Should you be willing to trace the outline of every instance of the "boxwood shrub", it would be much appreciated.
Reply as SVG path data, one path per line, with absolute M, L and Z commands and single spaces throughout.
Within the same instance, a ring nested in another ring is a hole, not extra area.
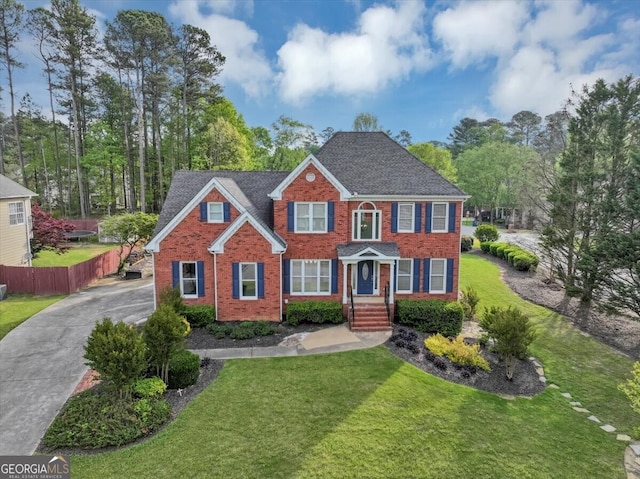
M 496 241 L 499 235 L 496 226 L 491 224 L 481 224 L 475 229 L 474 235 L 480 242 L 489 241 Z
M 473 238 L 470 236 L 466 235 L 462 235 L 461 240 L 461 252 L 467 252 L 472 250 L 473 246 Z
M 199 376 L 200 360 L 199 355 L 186 350 L 182 350 L 175 353 L 171 358 L 169 362 L 168 387 L 170 389 L 186 388 L 196 383 Z
M 492 255 L 506 260 L 511 266 L 520 271 L 535 271 L 539 263 L 539 258 L 534 254 L 516 245 L 500 242 L 490 242 L 488 243 L 481 243 L 481 247 L 483 251 L 489 251 Z
M 205 327 L 211 324 L 215 321 L 215 310 L 214 306 L 208 305 L 187 305 L 182 312 L 182 314 L 187 320 L 192 327 Z
M 484 241 L 480 243 L 480 247 L 482 251 L 486 253 L 490 253 L 490 246 L 494 243 L 490 241 Z
M 290 324 L 295 326 L 301 323 L 342 323 L 344 320 L 342 313 L 342 305 L 336 301 L 302 301 L 298 302 L 289 302 L 287 308 L 286 321 Z
M 396 314 L 398 323 L 408 326 L 419 331 L 430 333 L 439 333 L 445 336 L 456 336 L 461 332 L 464 313 L 462 305 L 458 302 L 451 302 L 440 300 L 412 300 L 405 299 L 396 301 Z

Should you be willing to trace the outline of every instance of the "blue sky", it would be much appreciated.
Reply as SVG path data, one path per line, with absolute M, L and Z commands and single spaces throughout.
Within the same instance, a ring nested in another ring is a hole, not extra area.
M 414 142 L 444 139 L 465 115 L 482 120 L 493 116 L 505 121 L 523 108 L 545 116 L 561 108 L 573 85 L 577 87 L 601 77 L 611 82 L 627 74 L 640 74 L 640 8 L 635 0 L 587 1 L 578 0 L 526 1 L 396 2 L 357 0 L 304 0 L 278 1 L 254 0 L 80 0 L 97 17 L 100 28 L 120 9 L 131 8 L 160 11 L 175 26 L 187 22 L 207 30 L 227 61 L 220 80 L 227 95 L 250 126 L 268 126 L 282 114 L 312 125 L 319 132 L 329 125 L 337 130 L 349 130 L 357 113 L 368 112 L 375 114 L 384 128 L 396 133 L 404 128 L 412 134 Z M 38 104 L 47 105 L 45 86 L 38 83 L 38 63 L 26 41 L 21 47 L 22 61 L 33 66 L 15 83 L 18 95 L 30 92 Z M 39 0 L 23 1 L 28 9 L 44 4 Z

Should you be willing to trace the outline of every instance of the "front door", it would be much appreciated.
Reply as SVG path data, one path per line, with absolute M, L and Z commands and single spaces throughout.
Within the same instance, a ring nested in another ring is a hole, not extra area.
M 357 294 L 362 295 L 373 294 L 374 286 L 374 262 L 371 260 L 367 260 L 358 262 Z

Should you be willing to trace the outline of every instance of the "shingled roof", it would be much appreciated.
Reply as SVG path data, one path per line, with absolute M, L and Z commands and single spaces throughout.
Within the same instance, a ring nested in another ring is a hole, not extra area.
M 153 236 L 155 237 L 213 178 L 217 179 L 237 201 L 245 207 L 250 214 L 264 226 L 272 230 L 273 221 L 272 200 L 267 195 L 287 176 L 287 172 L 216 171 L 181 171 L 175 172 L 157 224 Z
M 33 197 L 38 195 L 30 190 L 3 175 L 0 175 L 0 199 L 20 198 Z
M 360 195 L 377 195 L 462 196 L 466 194 L 430 167 L 414 156 L 383 132 L 337 132 L 313 155 L 351 192 Z

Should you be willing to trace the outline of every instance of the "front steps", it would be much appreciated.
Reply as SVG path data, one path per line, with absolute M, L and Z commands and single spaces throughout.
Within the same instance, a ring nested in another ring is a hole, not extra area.
M 386 305 L 383 303 L 354 303 L 354 317 L 350 325 L 351 331 L 388 331 L 392 329 L 387 314 Z

